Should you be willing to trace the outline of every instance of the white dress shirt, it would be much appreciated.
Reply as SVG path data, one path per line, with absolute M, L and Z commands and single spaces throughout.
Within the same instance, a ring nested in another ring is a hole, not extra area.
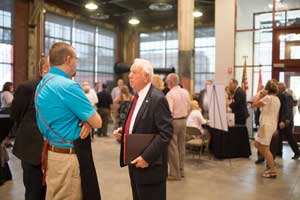
M 130 124 L 129 130 L 129 134 L 131 134 L 133 129 L 133 127 L 135 123 L 136 118 L 140 108 L 141 108 L 141 106 L 151 86 L 151 83 L 148 83 L 142 90 L 138 92 L 138 96 L 139 96 L 133 113 Z
M 85 93 L 88 99 L 93 106 L 94 107 L 96 107 L 97 102 L 98 104 L 98 99 L 97 95 L 94 90 L 90 89 L 88 93 Z

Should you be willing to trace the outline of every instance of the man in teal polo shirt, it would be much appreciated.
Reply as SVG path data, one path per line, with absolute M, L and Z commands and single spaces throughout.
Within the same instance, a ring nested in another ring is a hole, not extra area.
M 74 147 L 73 142 L 79 138 L 83 139 L 88 136 L 92 128 L 101 128 L 102 122 L 100 117 L 95 110 L 86 97 L 80 85 L 71 79 L 75 75 L 77 62 L 76 52 L 74 48 L 68 44 L 61 42 L 53 44 L 49 52 L 49 56 L 51 68 L 48 74 L 40 82 L 36 90 L 36 96 L 37 124 L 44 138 L 49 141 L 47 164 L 46 182 L 47 186 L 46 199 L 63 199 L 82 200 L 81 180 L 78 161 Z

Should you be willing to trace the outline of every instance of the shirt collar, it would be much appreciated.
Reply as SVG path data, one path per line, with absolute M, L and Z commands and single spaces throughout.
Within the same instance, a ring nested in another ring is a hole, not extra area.
M 71 79 L 69 75 L 62 70 L 56 67 L 53 66 L 51 67 L 49 72 L 57 75 L 60 75 L 67 78 Z
M 147 84 L 143 89 L 138 92 L 139 99 L 141 96 L 142 98 L 140 99 L 143 99 L 147 94 L 151 86 L 151 82 Z
M 177 86 L 175 86 L 170 90 L 181 88 L 179 85 L 175 85 Z

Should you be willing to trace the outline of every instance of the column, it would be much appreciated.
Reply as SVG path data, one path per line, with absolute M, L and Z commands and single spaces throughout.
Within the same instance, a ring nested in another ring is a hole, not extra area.
M 227 85 L 230 79 L 233 78 L 233 73 L 228 73 L 228 68 L 230 67 L 234 70 L 234 61 L 235 39 L 235 0 L 215 0 L 215 27 L 216 49 L 216 59 L 215 80 L 216 84 Z
M 28 79 L 27 69 L 28 59 L 28 29 L 29 7 L 29 2 L 26 0 L 17 0 L 15 3 L 15 7 L 14 28 L 14 78 L 15 86 L 19 85 L 19 84 Z
M 194 20 L 193 16 L 194 4 L 194 0 L 178 0 L 178 40 L 179 46 L 178 69 L 178 73 L 183 87 L 189 90 L 192 95 L 194 92 L 194 86 L 193 88 L 194 82 Z
M 28 37 L 28 78 L 31 79 L 35 78 L 37 75 L 38 69 L 37 71 L 37 66 L 41 56 L 44 51 L 43 45 L 44 37 L 43 31 L 44 29 L 44 16 L 43 12 L 44 2 L 43 0 L 35 0 L 32 2 L 30 2 L 30 14 L 29 18 Z

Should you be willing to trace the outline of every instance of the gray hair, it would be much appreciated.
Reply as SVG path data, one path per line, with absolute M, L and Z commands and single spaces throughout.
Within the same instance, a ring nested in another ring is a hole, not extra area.
M 154 71 L 153 73 L 153 67 L 151 63 L 150 62 L 150 61 L 144 59 L 136 58 L 135 60 L 134 58 L 134 62 L 133 64 L 137 67 L 138 67 L 142 68 L 145 73 L 149 75 L 151 82 L 152 80 Z
M 167 79 L 173 83 L 173 84 L 178 85 L 179 83 L 179 76 L 175 73 L 170 73 L 167 78 Z

